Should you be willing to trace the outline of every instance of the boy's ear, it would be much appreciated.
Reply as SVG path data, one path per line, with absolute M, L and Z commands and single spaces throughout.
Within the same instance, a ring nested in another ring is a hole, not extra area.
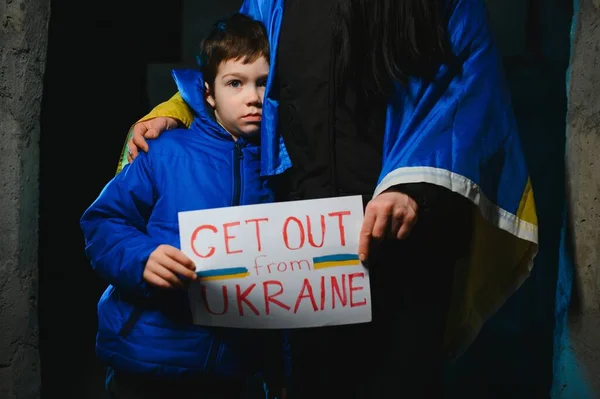
M 210 87 L 206 81 L 205 83 L 205 90 L 204 95 L 205 99 L 212 108 L 214 109 L 216 104 L 215 101 L 214 97 L 212 94 Z

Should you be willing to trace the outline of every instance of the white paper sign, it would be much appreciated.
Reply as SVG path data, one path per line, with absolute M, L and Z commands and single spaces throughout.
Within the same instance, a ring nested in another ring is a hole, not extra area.
M 364 214 L 361 196 L 346 197 L 232 207 L 178 213 L 182 251 L 195 262 L 199 279 L 190 286 L 189 293 L 194 323 L 202 325 L 247 328 L 296 328 L 369 322 L 371 318 L 371 303 L 368 271 L 358 259 L 358 237 Z

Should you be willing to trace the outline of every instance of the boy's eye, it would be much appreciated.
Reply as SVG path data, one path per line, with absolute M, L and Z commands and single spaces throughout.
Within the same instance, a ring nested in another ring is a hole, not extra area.
M 241 87 L 242 83 L 240 80 L 232 80 L 228 82 L 228 85 L 234 88 L 238 88 Z
M 260 87 L 265 87 L 267 82 L 267 80 L 266 79 L 262 79 L 258 81 L 257 80 L 257 85 Z

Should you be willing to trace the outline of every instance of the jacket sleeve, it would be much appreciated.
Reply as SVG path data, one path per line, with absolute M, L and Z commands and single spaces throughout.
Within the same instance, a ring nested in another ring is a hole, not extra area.
M 176 119 L 188 129 L 193 121 L 194 116 L 192 111 L 188 106 L 178 91 L 168 100 L 155 106 L 149 113 L 137 121 L 137 123 L 158 117 L 170 117 Z M 118 166 L 117 167 L 116 174 L 120 173 L 124 166 L 128 164 L 127 155 L 127 143 L 132 135 L 133 125 L 128 133 L 127 137 L 123 146 Z
M 146 225 L 153 207 L 155 195 L 149 168 L 148 155 L 143 153 L 131 164 L 126 166 L 123 171 L 112 179 L 97 198 L 81 217 L 80 223 L 85 239 L 85 251 L 95 272 L 109 283 L 118 289 L 135 295 L 150 296 L 152 292 L 142 278 L 145 265 L 150 255 L 161 243 L 155 242 L 146 234 Z
M 421 182 L 402 184 L 392 187 L 396 191 L 406 194 L 418 204 L 417 221 L 407 238 L 403 241 L 405 246 L 415 253 L 419 254 L 415 259 L 424 264 L 441 261 L 454 263 L 468 254 L 473 239 L 474 217 L 475 208 L 471 201 L 463 196 L 441 186 L 434 184 Z

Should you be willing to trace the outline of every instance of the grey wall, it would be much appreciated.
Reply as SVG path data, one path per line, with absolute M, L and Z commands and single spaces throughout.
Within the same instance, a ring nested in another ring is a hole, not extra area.
M 38 351 L 38 328 L 37 311 L 38 289 L 37 251 L 38 241 L 38 206 L 39 202 L 38 185 L 38 167 L 40 127 L 39 122 L 42 91 L 42 81 L 46 57 L 47 29 L 50 12 L 49 2 L 42 0 L 28 0 L 16 1 L 8 0 L 0 3 L 0 266 L 0 397 L 4 399 L 21 398 L 25 399 L 38 397 L 40 388 L 40 361 Z
M 574 29 L 570 74 L 567 140 L 567 163 L 570 210 L 570 224 L 572 235 L 575 266 L 575 283 L 570 314 L 569 334 L 565 349 L 567 353 L 558 376 L 567 388 L 561 393 L 560 398 L 600 398 L 600 174 L 600 25 L 600 0 L 580 0 Z

